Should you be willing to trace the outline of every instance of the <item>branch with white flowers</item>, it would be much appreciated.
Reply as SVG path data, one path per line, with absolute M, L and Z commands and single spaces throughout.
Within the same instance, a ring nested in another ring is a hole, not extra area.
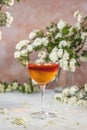
M 73 72 L 77 69 L 75 68 L 80 65 L 79 62 L 81 56 L 84 56 L 82 52 L 81 54 L 81 50 L 83 53 L 83 48 L 85 43 L 87 39 L 87 17 L 82 17 L 82 16 L 78 11 L 76 12 L 75 12 L 74 16 L 77 20 L 77 24 L 76 22 L 75 26 L 72 26 L 66 22 L 62 20 L 60 20 L 57 24 L 53 23 L 50 26 L 46 27 L 45 31 L 43 30 L 37 30 L 39 29 L 32 31 L 29 35 L 29 39 L 26 39 L 19 42 L 16 46 L 16 50 L 14 54 L 14 56 L 22 65 L 26 65 L 26 63 L 30 61 L 30 56 L 34 50 L 38 52 L 38 59 L 35 60 L 38 62 L 47 62 L 51 61 L 54 62 L 58 62 L 61 68 L 65 70 L 68 70 Z M 87 51 L 84 52 L 87 53 Z
M 23 93 L 29 93 L 38 92 L 39 91 L 38 88 L 34 82 L 33 81 L 32 83 L 30 78 L 29 83 L 20 84 L 16 81 L 15 81 L 11 83 L 4 82 L 0 82 L 0 93 L 10 92 L 18 90 L 19 91 Z
M 2 27 L 3 26 L 10 27 L 11 23 L 12 25 L 13 18 L 10 13 L 5 11 L 5 13 L 2 9 L 4 6 L 8 8 L 14 5 L 14 0 L 0 0 L 0 26 Z M 2 37 L 2 32 L 0 30 L 0 41 Z M 19 2 L 21 0 L 16 0 Z
M 87 107 L 87 82 L 84 86 L 84 88 L 80 89 L 75 85 L 73 86 L 70 87 L 72 88 L 66 88 L 61 92 L 63 93 L 58 93 L 54 96 L 56 100 L 60 102 L 65 103 L 72 105 L 75 105 L 83 107 Z

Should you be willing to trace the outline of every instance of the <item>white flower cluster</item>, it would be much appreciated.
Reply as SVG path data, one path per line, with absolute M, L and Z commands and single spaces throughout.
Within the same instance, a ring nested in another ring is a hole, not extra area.
M 9 92 L 13 91 L 18 90 L 21 92 L 26 93 L 32 93 L 31 87 L 30 84 L 25 83 L 21 85 L 22 84 L 20 84 L 16 81 L 14 81 L 14 82 L 10 84 L 11 83 L 5 83 L 7 82 L 4 83 L 0 82 L 0 93 Z M 38 91 L 38 87 L 35 86 L 35 82 L 33 82 L 33 87 L 34 85 L 33 90 L 33 92 L 37 92 Z
M 28 41 L 26 45 L 26 40 L 20 41 L 16 46 L 16 50 L 17 50 L 14 55 L 15 59 L 16 58 L 24 65 L 29 62 L 30 58 L 30 54 L 32 54 L 32 51 L 38 51 L 38 59 L 35 61 L 40 62 L 58 62 L 61 68 L 63 68 L 65 70 L 69 70 L 73 72 L 77 69 L 76 68 L 79 64 L 79 54 L 80 48 L 78 51 L 78 45 L 81 44 L 83 46 L 85 39 L 87 36 L 83 36 L 83 31 L 79 29 L 75 26 L 72 26 L 70 25 L 66 22 L 62 20 L 60 20 L 57 24 L 53 23 L 48 27 L 47 26 L 46 31 L 37 29 L 33 31 L 29 34 L 29 43 Z M 76 13 L 75 16 L 79 16 L 79 13 Z
M 23 117 L 19 116 L 15 118 L 12 122 L 13 124 L 18 125 L 22 125 L 26 123 L 27 120 L 28 122 L 28 117 Z
M 84 88 L 80 89 L 76 86 L 77 85 L 70 87 L 72 88 L 66 88 L 61 92 L 63 93 L 57 93 L 55 96 L 56 100 L 60 101 L 61 102 L 73 105 L 79 105 L 77 106 L 87 107 L 87 84 L 85 84 Z
M 10 27 L 11 23 L 12 25 L 13 19 L 13 18 L 9 12 L 6 12 L 6 18 L 7 16 L 6 23 L 6 27 Z
M 13 6 L 14 2 L 14 0 L 1 0 L 0 3 L 0 4 L 8 6 Z
M 11 24 L 13 20 L 13 18 L 9 12 L 4 12 L 0 11 L 0 26 L 3 26 L 10 27 Z
M 14 57 L 20 60 L 20 59 L 24 60 L 22 59 L 26 57 L 29 58 L 28 56 L 31 52 L 32 54 L 32 51 L 35 49 L 33 48 L 37 48 L 39 46 L 47 46 L 48 42 L 48 38 L 47 37 L 35 38 L 37 37 L 37 33 L 41 32 L 39 31 L 41 30 L 35 30 L 29 34 L 29 40 L 23 40 L 19 42 L 16 46 L 16 50 L 18 50 L 14 53 Z M 46 53 L 44 51 L 40 51 L 38 55 L 39 58 L 41 58 L 36 61 L 38 62 L 43 60 L 43 58 L 45 58 Z M 26 65 L 27 61 L 25 61 L 27 60 L 23 61 L 23 64 Z M 31 45 L 31 41 L 32 39 L 33 41 Z M 35 39 L 34 41 L 33 39 Z
M 8 110 L 5 108 L 0 108 L 0 113 L 6 115 L 8 114 Z

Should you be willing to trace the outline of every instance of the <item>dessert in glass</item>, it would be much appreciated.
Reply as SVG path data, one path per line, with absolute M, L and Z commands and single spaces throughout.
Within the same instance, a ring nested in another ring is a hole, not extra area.
M 35 112 L 31 114 L 31 117 L 34 118 L 39 118 L 43 119 L 46 118 L 55 117 L 55 114 L 54 113 L 46 112 L 44 109 L 44 96 L 46 84 L 53 80 L 54 77 L 55 79 L 55 77 L 58 72 L 59 68 L 59 64 L 57 63 L 44 63 L 30 62 L 30 64 L 29 62 L 27 66 L 28 68 L 29 76 L 35 81 L 37 82 L 41 90 L 41 93 L 42 97 L 41 95 L 42 99 L 42 111 L 38 112 Z

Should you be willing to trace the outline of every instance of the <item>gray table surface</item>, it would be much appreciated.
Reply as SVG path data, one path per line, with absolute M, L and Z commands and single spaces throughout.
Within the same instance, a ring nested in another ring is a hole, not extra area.
M 33 119 L 29 118 L 26 122 L 25 126 L 27 127 L 25 128 L 24 129 L 24 125 L 16 125 L 12 123 L 15 118 L 20 116 L 24 118 L 25 117 L 30 117 L 30 113 L 34 112 L 35 111 L 41 110 L 41 97 L 40 93 L 27 94 L 23 94 L 18 92 L 4 93 L 0 93 L 0 108 L 5 108 L 8 110 L 8 114 L 5 115 L 0 113 L 0 130 L 36 130 L 59 130 L 87 130 L 87 108 L 83 108 L 75 106 L 71 106 L 57 102 L 54 98 L 55 93 L 54 90 L 46 90 L 45 98 L 45 102 L 46 108 L 44 108 L 48 111 L 55 112 L 57 116 L 56 118 L 48 119 L 43 119 L 45 120 L 39 119 Z M 23 105 L 28 103 L 29 105 L 28 109 L 27 106 Z

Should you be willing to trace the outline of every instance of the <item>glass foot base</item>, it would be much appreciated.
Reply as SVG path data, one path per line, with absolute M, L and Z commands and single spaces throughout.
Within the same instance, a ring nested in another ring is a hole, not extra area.
M 57 117 L 55 113 L 48 112 L 40 111 L 41 112 L 37 112 L 31 113 L 30 117 L 31 115 L 31 118 L 44 119 L 49 119 Z

